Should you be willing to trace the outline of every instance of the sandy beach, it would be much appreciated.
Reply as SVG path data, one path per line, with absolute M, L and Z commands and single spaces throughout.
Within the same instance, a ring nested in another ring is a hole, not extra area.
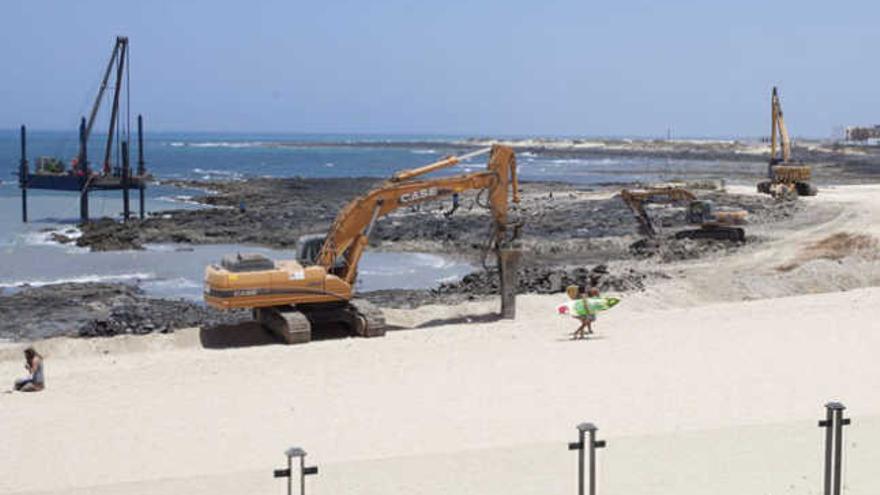
M 809 227 L 758 233 L 772 237 L 754 248 L 680 265 L 681 276 L 626 297 L 619 307 L 601 315 L 594 339 L 568 341 L 574 321 L 553 314 L 561 296 L 521 295 L 516 321 L 491 321 L 495 301 L 386 311 L 389 321 L 405 328 L 380 339 L 336 339 L 289 347 L 278 345 L 204 349 L 197 329 L 163 335 L 83 340 L 60 338 L 37 343 L 47 359 L 48 390 L 40 394 L 0 394 L 0 493 L 180 494 L 283 493 L 284 481 L 272 479 L 272 469 L 284 464 L 283 451 L 294 444 L 304 447 L 322 472 L 309 480 L 309 493 L 573 493 L 577 456 L 565 449 L 580 421 L 593 421 L 610 445 L 599 455 L 602 493 L 820 493 L 822 433 L 816 426 L 826 400 L 843 400 L 854 422 L 846 431 L 846 493 L 875 494 L 880 487 L 876 471 L 880 456 L 880 362 L 875 357 L 880 341 L 880 290 L 875 249 L 819 251 L 820 242 L 840 232 L 877 238 L 880 225 L 880 186 L 838 186 L 809 199 L 827 207 L 825 220 Z M 18 344 L 0 348 L 0 377 L 14 377 L 22 372 Z

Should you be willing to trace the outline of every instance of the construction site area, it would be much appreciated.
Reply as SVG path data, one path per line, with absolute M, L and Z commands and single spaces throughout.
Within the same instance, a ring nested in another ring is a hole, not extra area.
M 880 461 L 880 360 L 880 148 L 870 146 L 871 127 L 847 130 L 849 144 L 794 138 L 798 123 L 782 110 L 807 103 L 785 99 L 782 87 L 769 86 L 761 96 L 763 137 L 748 139 L 653 139 L 545 137 L 356 137 L 329 135 L 150 134 L 129 107 L 129 38 L 119 36 L 76 132 L 35 133 L 26 124 L 15 130 L 15 183 L 0 183 L 5 237 L 0 237 L 0 377 L 19 375 L 24 352 L 28 377 L 0 396 L 0 494 L 100 494 L 383 493 L 521 495 L 544 493 L 869 495 L 880 489 L 875 467 Z

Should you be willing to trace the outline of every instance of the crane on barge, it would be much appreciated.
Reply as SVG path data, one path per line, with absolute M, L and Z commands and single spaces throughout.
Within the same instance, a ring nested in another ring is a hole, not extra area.
M 81 117 L 79 128 L 79 141 L 77 155 L 72 159 L 70 168 L 66 170 L 63 162 L 54 158 L 38 157 L 35 171 L 31 172 L 27 158 L 27 134 L 25 125 L 21 125 L 21 157 L 19 171 L 19 182 L 22 200 L 22 220 L 27 223 L 27 190 L 32 189 L 59 190 L 80 193 L 80 220 L 84 223 L 89 220 L 89 192 L 93 190 L 121 190 L 123 194 L 123 216 L 126 221 L 130 218 L 129 191 L 135 189 L 140 193 L 140 218 L 144 218 L 146 184 L 149 179 L 145 166 L 143 148 L 143 118 L 139 115 L 137 119 L 138 157 L 136 174 L 131 173 L 129 149 L 130 138 L 129 109 L 126 102 L 126 117 L 124 131 L 120 122 L 122 91 L 124 85 L 126 100 L 129 92 L 129 39 L 124 36 L 118 36 L 100 82 L 99 88 L 88 117 Z M 106 93 L 112 87 L 112 97 L 107 135 L 102 157 L 100 172 L 96 173 L 91 169 L 88 157 L 88 144 Z M 115 167 L 111 161 L 115 144 L 118 153 L 118 160 Z

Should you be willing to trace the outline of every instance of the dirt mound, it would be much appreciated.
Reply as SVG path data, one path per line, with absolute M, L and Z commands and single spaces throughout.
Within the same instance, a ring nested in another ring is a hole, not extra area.
M 830 235 L 803 248 L 796 258 L 791 262 L 778 266 L 777 270 L 783 272 L 791 271 L 810 261 L 823 259 L 827 260 L 838 261 L 851 256 L 858 256 L 870 259 L 876 259 L 880 253 L 878 249 L 878 240 L 872 236 L 868 235 L 845 232 L 840 232 Z

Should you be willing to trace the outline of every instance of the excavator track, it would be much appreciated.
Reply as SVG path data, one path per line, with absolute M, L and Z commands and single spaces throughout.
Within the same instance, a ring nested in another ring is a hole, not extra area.
M 677 232 L 674 236 L 678 239 L 709 239 L 722 240 L 734 242 L 745 242 L 745 229 L 734 227 L 714 227 L 712 228 L 690 229 Z
M 254 308 L 253 313 L 254 319 L 258 322 L 265 328 L 281 339 L 287 344 L 294 344 L 307 343 L 311 341 L 312 325 L 309 319 L 301 312 L 291 306 L 276 306 L 278 307 L 258 308 Z
M 355 324 L 353 330 L 359 335 L 365 337 L 373 337 L 384 336 L 386 331 L 386 321 L 383 313 L 378 307 L 368 301 L 360 299 L 350 301 L 349 306 L 355 311 Z
M 258 308 L 253 311 L 255 320 L 287 344 L 299 344 L 311 341 L 313 331 L 327 334 L 342 327 L 346 329 L 348 334 L 354 334 L 364 337 L 377 337 L 385 335 L 386 325 L 384 315 L 380 309 L 366 300 L 352 300 L 354 301 L 334 304 L 320 304 Z

